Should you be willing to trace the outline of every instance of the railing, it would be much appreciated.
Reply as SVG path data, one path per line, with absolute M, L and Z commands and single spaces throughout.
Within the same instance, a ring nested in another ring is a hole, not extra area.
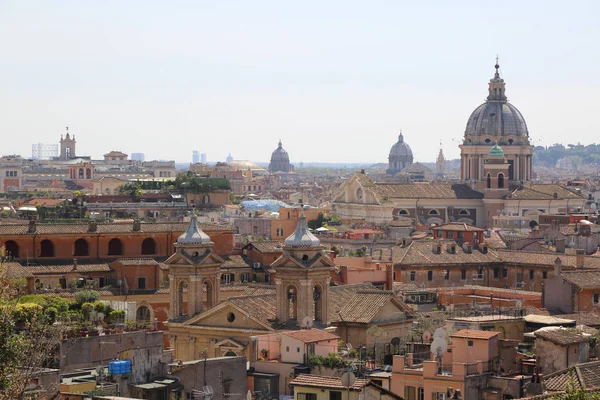
M 451 376 L 452 374 L 452 364 L 450 363 L 448 364 L 438 364 L 437 369 L 437 375 L 444 375 Z

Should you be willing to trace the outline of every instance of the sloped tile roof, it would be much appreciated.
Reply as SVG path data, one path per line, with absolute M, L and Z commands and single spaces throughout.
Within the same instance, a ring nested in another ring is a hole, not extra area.
M 428 241 L 413 241 L 408 246 L 402 247 L 398 246 L 393 248 L 393 260 L 395 264 L 411 265 L 432 264 L 441 264 L 446 265 L 453 264 L 476 263 L 485 263 L 498 262 L 499 260 L 495 250 L 489 249 L 487 253 L 483 253 L 479 250 L 474 248 L 470 253 L 466 253 L 455 241 L 447 240 L 430 240 Z M 455 245 L 456 253 L 448 253 L 447 248 L 447 244 Z M 441 244 L 441 253 L 434 253 L 434 246 Z
M 254 241 L 250 243 L 255 249 L 261 253 L 283 253 L 282 247 L 282 243 L 277 241 Z
M 510 198 L 518 200 L 522 199 L 527 200 L 548 200 L 555 199 L 554 195 L 556 192 L 557 196 L 556 199 L 582 199 L 582 196 L 569 190 L 564 186 L 556 184 L 529 184 L 522 187 L 518 187 L 510 194 Z
M 347 389 L 343 385 L 340 377 L 335 377 L 315 375 L 305 374 L 300 374 L 289 383 L 290 385 L 334 389 Z M 366 379 L 358 378 L 350 388 L 350 390 L 359 391 L 369 382 Z
M 323 330 L 313 328 L 311 329 L 300 330 L 292 331 L 285 331 L 281 333 L 285 335 L 305 343 L 312 343 L 324 341 L 329 340 L 337 340 L 341 338 L 338 336 Z
M 449 336 L 454 337 L 472 339 L 490 339 L 500 334 L 498 333 L 500 332 L 490 331 L 472 330 L 468 329 L 464 329 L 456 332 Z
M 575 320 L 577 325 L 584 325 L 592 327 L 600 326 L 600 315 L 596 314 L 592 312 L 578 312 L 580 313 L 569 314 L 565 314 L 555 315 L 556 317 L 561 318 Z
M 578 270 L 580 271 L 569 272 L 565 272 L 561 273 L 561 277 L 565 280 L 582 289 L 600 289 L 600 270 L 596 271 L 592 270 Z
M 452 222 L 446 224 L 440 225 L 431 229 L 437 231 L 452 231 L 473 232 L 482 232 L 486 230 L 475 226 L 460 222 Z
M 462 184 L 432 183 L 414 183 L 404 184 L 376 183 L 371 187 L 378 196 L 382 197 L 404 199 L 483 199 L 483 194 L 472 189 L 468 185 Z
M 591 361 L 593 362 L 581 363 L 576 365 L 544 376 L 544 382 L 548 391 L 553 392 L 561 392 L 565 390 L 568 384 L 572 384 L 577 389 L 583 389 L 587 390 L 600 388 L 600 361 Z
M 222 265 L 222 268 L 230 269 L 235 268 L 247 268 L 252 267 L 248 263 L 242 256 L 238 255 L 230 255 L 225 261 Z
M 26 278 L 30 278 L 34 276 L 28 269 L 17 262 L 5 262 L 0 265 L 1 270 L 0 275 L 6 278 L 13 279 Z
M 564 267 L 576 267 L 576 256 L 574 255 L 551 253 L 547 253 L 520 251 L 498 250 L 496 251 L 499 261 L 516 264 L 541 265 L 553 266 L 557 258 L 561 260 L 561 265 Z M 584 256 L 584 268 L 589 268 L 596 269 L 600 268 L 600 258 L 596 257 Z
M 116 260 L 116 261 L 125 266 L 151 266 L 158 265 L 158 262 L 152 258 L 148 257 L 141 257 L 137 258 L 120 258 Z
M 270 325 L 272 320 L 276 319 L 276 298 L 274 294 L 272 295 L 263 295 L 247 296 L 231 297 L 226 300 L 235 305 L 246 312 L 248 314 L 255 318 L 265 325 Z
M 28 271 L 34 275 L 45 275 L 64 274 L 75 271 L 73 264 L 64 264 L 60 265 L 51 265 L 29 266 L 25 267 Z M 99 263 L 97 264 L 78 264 L 76 268 L 78 272 L 108 272 L 112 270 L 109 265 L 105 263 Z
M 340 321 L 339 311 L 360 291 L 363 290 L 370 290 L 377 289 L 370 283 L 360 283 L 362 284 L 345 285 L 330 287 L 329 290 L 329 317 L 331 322 Z
M 276 293 L 276 289 L 275 286 L 267 284 L 262 285 L 256 284 L 251 284 L 246 287 L 240 296 L 244 296 L 265 295 L 272 295 Z
M 388 303 L 393 296 L 392 292 L 389 291 L 373 290 L 367 291 L 360 291 L 355 294 L 338 313 L 340 320 L 345 322 L 370 323 L 375 317 L 384 305 Z
M 568 345 L 578 343 L 586 342 L 590 340 L 590 337 L 574 331 L 568 329 L 559 328 L 555 329 L 547 329 L 539 330 L 534 332 L 536 338 L 541 338 L 552 342 L 556 344 L 563 345 Z

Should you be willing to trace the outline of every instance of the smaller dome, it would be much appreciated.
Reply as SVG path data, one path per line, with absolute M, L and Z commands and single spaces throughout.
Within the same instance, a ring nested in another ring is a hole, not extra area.
M 209 236 L 201 230 L 196 217 L 192 216 L 187 230 L 177 238 L 176 244 L 181 245 L 193 245 L 210 244 L 211 240 Z
M 489 156 L 494 157 L 504 157 L 504 152 L 502 148 L 496 144 L 493 146 L 492 146 L 488 154 Z
M 285 239 L 284 244 L 285 247 L 320 247 L 320 240 L 314 235 L 310 231 L 308 227 L 306 218 L 303 211 L 302 211 L 298 219 L 297 225 L 295 230 L 289 237 Z
M 413 155 L 412 151 L 409 145 L 405 142 L 404 143 L 403 135 L 401 132 L 398 138 L 398 142 L 393 145 L 390 151 L 389 155 L 392 156 L 399 156 L 412 157 Z
M 278 148 L 274 150 L 271 157 L 271 162 L 281 162 L 281 161 L 285 162 L 289 162 L 289 156 L 286 150 L 283 149 L 281 139 L 278 144 Z

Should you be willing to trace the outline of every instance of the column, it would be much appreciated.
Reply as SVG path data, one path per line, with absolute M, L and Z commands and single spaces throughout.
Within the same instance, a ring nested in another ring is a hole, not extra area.
M 169 309 L 169 319 L 175 319 L 178 315 L 178 307 L 179 303 L 177 297 L 177 283 L 173 274 L 169 274 L 169 287 L 170 291 L 169 296 L 170 300 Z
M 514 177 L 515 181 L 519 181 L 521 176 L 519 169 L 520 167 L 520 156 L 516 155 L 513 168 L 514 172 Z

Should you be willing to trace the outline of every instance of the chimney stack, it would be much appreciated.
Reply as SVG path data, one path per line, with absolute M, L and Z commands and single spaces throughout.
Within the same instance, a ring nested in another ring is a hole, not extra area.
M 564 238 L 560 238 L 555 240 L 555 248 L 557 253 L 565 253 L 565 240 Z
M 97 230 L 97 222 L 95 221 L 89 221 L 88 228 L 88 232 L 96 232 Z
M 557 257 L 554 262 L 554 274 L 555 276 L 559 276 L 561 273 L 562 262 L 560 258 L 558 257 Z
M 34 219 L 30 219 L 28 225 L 28 233 L 32 234 L 36 233 L 36 222 Z
M 483 254 L 487 254 L 488 252 L 488 244 L 486 243 L 482 243 L 480 247 L 482 255 Z
M 393 290 L 393 265 L 391 264 L 386 264 L 386 290 Z
M 585 253 L 583 249 L 577 249 L 576 252 L 576 267 L 578 268 L 582 268 L 584 267 Z
M 137 232 L 141 231 L 141 221 L 139 219 L 135 219 L 133 223 L 133 231 Z
M 78 264 L 78 260 L 79 259 L 75 258 L 73 260 L 73 270 L 76 271 L 77 269 Z

